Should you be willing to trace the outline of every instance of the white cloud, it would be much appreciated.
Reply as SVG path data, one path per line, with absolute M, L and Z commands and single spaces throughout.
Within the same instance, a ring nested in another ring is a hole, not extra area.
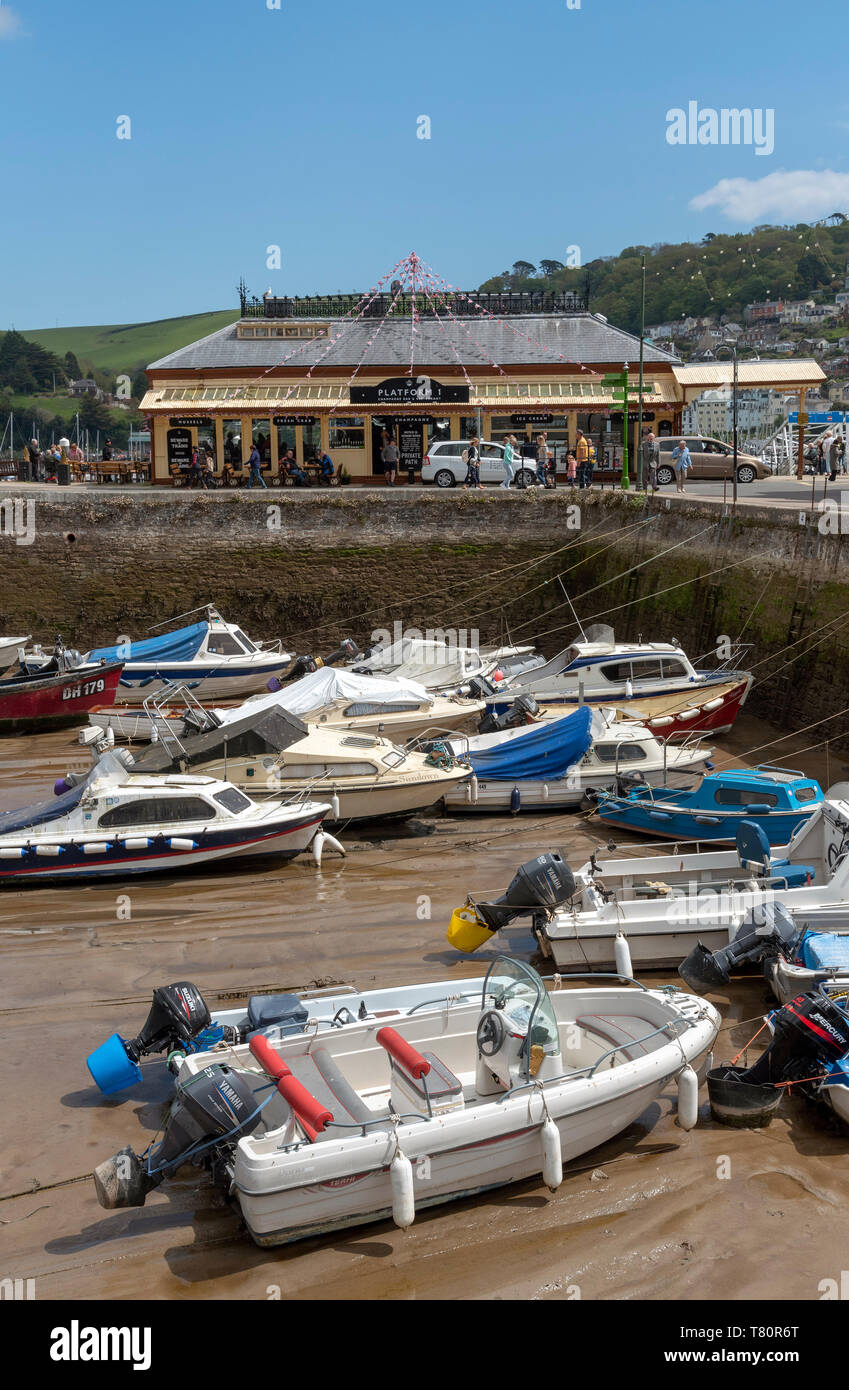
M 699 212 L 715 208 L 735 223 L 755 223 L 769 221 L 789 222 L 807 221 L 849 210 L 849 174 L 826 170 L 777 171 L 759 179 L 736 178 L 721 180 L 711 188 L 690 200 L 689 209 Z
M 16 38 L 22 33 L 21 22 L 16 12 L 5 5 L 0 1 L 0 40 Z

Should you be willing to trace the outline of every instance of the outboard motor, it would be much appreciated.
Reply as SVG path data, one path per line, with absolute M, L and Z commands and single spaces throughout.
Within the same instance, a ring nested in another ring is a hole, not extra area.
M 712 1113 L 718 1121 L 737 1127 L 760 1127 L 768 1124 L 786 1089 L 781 1083 L 794 1082 L 811 1098 L 816 1097 L 823 1074 L 849 1052 L 849 1015 L 822 990 L 795 997 L 768 1017 L 774 1040 L 754 1065 L 747 1069 L 731 1065 L 717 1067 L 708 1073 L 707 1081 Z
M 103 1095 L 113 1094 L 139 1082 L 142 1075 L 138 1062 L 142 1056 L 153 1053 L 180 1050 L 185 1053 L 207 1050 L 221 1041 L 238 1042 L 238 1029 L 212 1023 L 208 1008 L 199 990 L 190 981 L 154 988 L 152 1008 L 139 1034 L 133 1040 L 125 1040 L 115 1033 L 87 1058 L 88 1069 Z
M 534 930 L 559 907 L 568 902 L 575 893 L 576 885 L 571 869 L 559 853 L 551 852 L 539 856 L 520 867 L 504 895 L 490 903 L 467 903 L 466 908 L 454 911 L 446 938 L 453 947 L 465 953 L 474 951 L 501 929 L 519 916 L 532 915 Z
M 351 639 L 344 639 L 339 647 L 324 658 L 307 655 L 297 658 L 292 667 L 285 677 L 286 683 L 293 681 L 324 667 L 336 665 L 341 662 L 354 659 L 360 653 L 357 644 Z
M 498 687 L 491 681 L 487 677 L 479 675 L 471 678 L 468 684 L 469 695 L 471 699 L 480 700 L 487 700 L 498 694 Z
M 246 1076 L 226 1065 L 214 1064 L 188 1079 L 177 1091 L 160 1145 L 138 1156 L 129 1146 L 94 1169 L 95 1188 L 100 1205 L 108 1209 L 144 1205 L 147 1194 L 161 1183 L 167 1175 L 186 1162 L 198 1160 L 203 1153 L 207 1162 L 215 1161 L 216 1151 L 225 1140 L 233 1146 L 241 1135 L 250 1134 L 259 1122 L 261 1107 Z
M 535 698 L 529 695 L 525 695 L 517 698 L 503 714 L 485 713 L 478 723 L 478 731 L 482 734 L 520 727 L 533 721 L 533 717 L 538 713 L 539 707 Z
M 728 984 L 731 970 L 744 963 L 772 960 L 783 954 L 792 955 L 805 929 L 798 927 L 784 907 L 778 902 L 760 906 L 750 911 L 744 919 L 733 941 L 728 946 L 711 953 L 700 941 L 678 968 L 678 973 L 695 993 L 702 995 Z

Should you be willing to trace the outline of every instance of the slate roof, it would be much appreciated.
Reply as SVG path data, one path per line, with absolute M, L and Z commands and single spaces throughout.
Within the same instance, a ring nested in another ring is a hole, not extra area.
M 546 364 L 567 366 L 571 363 L 638 363 L 640 338 L 613 326 L 591 313 L 513 317 L 500 321 L 477 317 L 462 319 L 422 319 L 417 326 L 414 363 L 429 366 L 457 366 L 458 358 L 469 367 L 491 368 L 493 362 L 503 367 Z M 322 367 L 388 367 L 406 374 L 410 365 L 411 320 L 385 321 L 373 344 L 367 346 L 380 321 L 331 322 L 329 337 L 342 336 L 328 349 L 328 337 L 310 338 L 296 345 L 288 338 L 238 338 L 235 323 L 150 364 L 149 369 L 261 369 L 276 365 L 307 368 L 319 362 Z M 678 365 L 679 357 L 645 343 L 645 363 Z M 251 320 L 257 326 L 265 321 Z

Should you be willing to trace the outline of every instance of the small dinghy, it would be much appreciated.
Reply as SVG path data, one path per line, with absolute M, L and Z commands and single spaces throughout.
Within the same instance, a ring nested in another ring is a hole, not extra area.
M 603 792 L 598 799 L 598 815 L 605 824 L 663 838 L 736 844 L 737 828 L 741 820 L 753 821 L 762 827 L 771 846 L 785 845 L 823 799 L 823 793 L 817 782 L 794 770 L 770 766 L 761 766 L 754 769 L 734 769 L 704 775 L 698 786 L 675 789 L 667 786 L 637 785 L 622 794 Z
M 210 1052 L 221 1044 L 247 1043 L 255 1033 L 264 1035 L 271 1043 L 312 1030 L 316 1037 L 321 1030 L 344 1028 L 356 1022 L 379 1019 L 382 1024 L 414 1012 L 446 1008 L 481 996 L 483 978 L 359 991 L 348 985 L 302 993 L 270 993 L 251 996 L 242 1007 L 211 1012 L 199 989 L 188 980 L 154 988 L 152 1007 L 138 1035 L 128 1040 L 115 1033 L 86 1058 L 87 1066 L 102 1095 L 113 1095 L 142 1081 L 141 1058 L 166 1053 L 168 1068 L 177 1074 L 186 1056 Z
M 94 1176 L 98 1200 L 107 1208 L 143 1205 L 146 1195 L 186 1161 L 202 1162 L 237 1201 L 254 1241 L 267 1247 L 388 1217 L 406 1229 L 421 1209 L 539 1175 L 553 1192 L 562 1183 L 563 1164 L 623 1132 L 675 1080 L 678 1086 L 679 1123 L 688 1130 L 696 1123 L 698 1082 L 692 1064 L 712 1047 L 720 1017 L 708 1002 L 674 991 L 655 991 L 628 985 L 547 991 L 541 977 L 521 962 L 499 957 L 491 966 L 478 1000 L 411 1013 L 391 1026 L 367 1019 L 323 1035 L 286 1037 L 272 1046 L 261 1034 L 246 1044 L 185 1060 L 162 1140 L 138 1156 L 130 1147 L 97 1167 Z
M 0 636 L 0 675 L 8 670 L 17 662 L 19 654 L 25 647 L 27 642 L 31 640 L 31 634 L 19 637 L 6 637 Z
M 50 731 L 80 723 L 81 717 L 100 703 L 114 698 L 123 669 L 121 663 L 109 664 L 105 662 L 70 662 L 64 653 L 57 653 L 52 660 L 36 672 L 22 672 L 0 679 L 0 732 L 7 733 Z
M 342 849 L 319 828 L 330 806 L 307 801 L 289 805 L 275 799 L 256 804 L 225 780 L 195 776 L 132 777 L 121 749 L 105 753 L 86 776 L 73 783 L 68 777 L 57 782 L 55 799 L 0 814 L 0 884 L 130 877 L 141 873 L 181 871 L 220 860 L 271 855 L 289 859 L 311 846 L 318 860 L 324 840 Z

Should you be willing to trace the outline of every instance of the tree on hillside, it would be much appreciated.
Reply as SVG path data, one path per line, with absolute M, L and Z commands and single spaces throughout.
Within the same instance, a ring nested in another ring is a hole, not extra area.
M 540 261 L 540 270 L 544 276 L 552 276 L 558 271 L 564 270 L 566 268 L 564 264 L 556 260 L 549 260 L 545 259 Z
M 91 433 L 98 430 L 108 433 L 111 425 L 111 419 L 108 409 L 91 394 L 86 394 L 81 401 L 79 412 L 80 430 L 88 429 Z
M 528 278 L 536 273 L 536 269 L 535 265 L 527 261 L 519 260 L 513 264 L 512 272 L 515 277 L 521 279 Z
M 69 350 L 65 355 L 64 360 L 65 370 L 69 381 L 79 380 L 82 379 L 82 372 L 78 361 L 74 353 Z
M 806 294 L 828 283 L 832 279 L 831 272 L 820 254 L 807 249 L 799 259 L 795 268 L 796 287 L 799 292 Z
M 132 378 L 131 389 L 132 396 L 137 399 L 141 399 L 148 390 L 148 382 L 146 374 L 144 370 L 140 368 L 135 373 Z

